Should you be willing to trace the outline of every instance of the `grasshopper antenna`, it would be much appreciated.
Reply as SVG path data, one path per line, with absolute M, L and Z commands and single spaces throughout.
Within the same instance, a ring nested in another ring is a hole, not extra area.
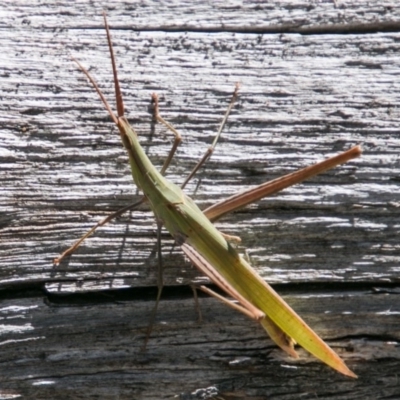
M 78 60 L 71 56 L 72 59 L 86 76 L 89 80 L 95 89 L 104 105 L 110 116 L 116 125 L 118 125 L 118 118 L 124 116 L 124 108 L 122 95 L 118 79 L 116 67 L 115 58 L 112 45 L 110 32 L 108 26 L 105 12 L 103 12 L 108 42 L 112 63 L 116 101 L 118 117 L 114 114 L 111 107 L 94 79 L 91 75 L 86 69 Z
M 117 113 L 118 117 L 124 117 L 124 107 L 122 93 L 120 87 L 115 60 L 115 56 L 111 39 L 111 36 L 107 20 L 105 11 L 103 11 L 103 16 L 107 35 L 107 39 L 109 48 L 112 65 L 114 83 L 116 103 L 117 109 Z

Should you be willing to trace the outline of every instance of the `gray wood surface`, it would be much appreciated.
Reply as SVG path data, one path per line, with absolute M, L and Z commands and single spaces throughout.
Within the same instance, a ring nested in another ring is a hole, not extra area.
M 102 228 L 73 255 L 54 270 L 51 260 L 104 216 L 139 198 L 117 132 L 92 89 L 70 58 L 71 54 L 87 66 L 113 104 L 110 64 L 101 13 L 102 4 L 87 2 L 10 2 L 0 6 L 0 297 L 0 398 L 205 399 L 218 392 L 223 399 L 362 399 L 400 398 L 399 369 L 400 365 L 399 232 L 400 8 L 395 1 L 289 1 L 281 2 L 113 2 L 108 12 L 128 117 L 155 164 L 161 165 L 171 145 L 171 135 L 159 126 L 152 126 L 149 110 L 151 93 L 159 93 L 162 113 L 185 137 L 167 177 L 179 184 L 213 139 L 236 82 L 241 84 L 240 96 L 212 159 L 186 190 L 203 207 L 244 189 L 308 165 L 360 143 L 364 151 L 361 158 L 226 217 L 216 224 L 224 232 L 242 237 L 241 253 L 246 249 L 254 267 L 345 360 L 360 378 L 354 381 L 340 376 L 300 350 L 301 360 L 291 360 L 273 345 L 260 327 L 214 300 L 202 296 L 203 323 L 198 323 L 188 282 L 205 280 L 186 260 L 165 233 L 164 255 L 166 290 L 147 352 L 140 351 L 154 298 L 156 281 L 155 222 L 146 208 L 128 214 Z

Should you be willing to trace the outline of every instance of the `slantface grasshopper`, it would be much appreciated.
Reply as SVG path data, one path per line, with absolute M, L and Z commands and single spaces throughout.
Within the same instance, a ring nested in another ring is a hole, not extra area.
M 124 116 L 124 109 L 108 25 L 104 14 L 105 25 L 112 63 L 117 107 L 117 115 L 115 115 L 93 78 L 81 64 L 75 60 L 98 93 L 109 114 L 119 130 L 122 142 L 128 154 L 133 178 L 136 184 L 144 192 L 144 201 L 148 202 L 154 214 L 159 227 L 164 226 L 172 236 L 192 263 L 196 266 L 227 294 L 235 299 L 236 303 L 230 302 L 205 287 L 200 288 L 230 305 L 261 324 L 278 346 L 294 357 L 298 357 L 293 345 L 297 343 L 328 365 L 347 376 L 356 377 L 343 361 L 290 307 L 252 268 L 234 248 L 227 237 L 218 231 L 212 222 L 223 215 L 324 171 L 334 167 L 360 155 L 362 151 L 358 145 L 347 151 L 316 164 L 231 197 L 203 211 L 177 186 L 166 179 L 162 174 L 166 168 L 165 163 L 161 173 L 154 167 L 140 145 L 137 135 Z M 78 246 L 102 222 L 54 261 L 56 265 L 67 255 L 72 253 Z M 157 120 L 166 124 L 157 113 Z M 159 235 L 159 258 L 161 261 L 160 240 Z

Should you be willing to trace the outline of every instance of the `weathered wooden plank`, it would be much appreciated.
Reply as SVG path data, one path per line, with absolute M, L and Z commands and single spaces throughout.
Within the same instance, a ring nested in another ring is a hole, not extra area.
M 31 398 L 153 398 L 195 398 L 196 389 L 213 386 L 246 399 L 271 397 L 293 399 L 302 396 L 339 399 L 398 397 L 398 293 L 370 294 L 373 284 L 390 287 L 399 282 L 398 216 L 399 212 L 399 88 L 399 34 L 396 30 L 399 8 L 394 2 L 315 3 L 289 2 L 214 5 L 178 2 L 168 5 L 115 3 L 109 13 L 128 113 L 156 164 L 161 165 L 170 145 L 170 135 L 158 127 L 153 133 L 148 108 L 151 92 L 160 93 L 162 114 L 183 133 L 185 141 L 168 176 L 179 183 L 211 141 L 236 81 L 242 84 L 241 94 L 219 148 L 202 174 L 195 198 L 203 207 L 237 191 L 294 170 L 359 143 L 366 149 L 361 159 L 237 213 L 218 223 L 224 232 L 240 235 L 256 269 L 271 283 L 295 283 L 301 294 L 310 294 L 305 300 L 288 285 L 279 286 L 298 312 L 330 343 L 343 349 L 343 356 L 361 377 L 358 381 L 345 380 L 303 354 L 299 363 L 286 359 L 255 325 L 210 299 L 205 299 L 205 324 L 195 326 L 192 300 L 175 285 L 202 278 L 183 259 L 178 250 L 164 245 L 167 291 L 148 353 L 138 354 L 152 301 L 137 301 L 138 292 L 145 299 L 152 299 L 155 292 L 145 293 L 137 288 L 155 287 L 154 226 L 150 213 L 134 213 L 102 229 L 55 272 L 50 261 L 101 217 L 137 198 L 119 139 L 95 95 L 69 58 L 70 52 L 88 66 L 111 100 L 111 75 L 100 11 L 88 3 L 24 3 L 3 5 L 1 22 L 0 117 L 0 285 L 3 290 L 1 344 L 1 390 Z M 61 293 L 92 292 L 81 305 L 77 295 L 67 298 L 56 308 Z M 25 288 L 44 289 L 47 306 L 39 295 L 20 292 Z M 101 297 L 117 299 L 103 304 L 94 292 L 104 290 Z M 125 297 L 113 289 L 132 288 Z M 188 187 L 189 194 L 196 190 L 197 180 Z M 325 32 L 304 36 L 292 32 Z M 378 29 L 389 29 L 393 32 L 371 33 Z M 351 34 L 328 34 L 342 30 Z
M 113 31 L 128 111 L 155 163 L 160 165 L 169 148 L 167 133 L 156 132 L 149 136 L 150 118 L 147 112 L 149 96 L 156 89 L 164 100 L 161 106 L 165 116 L 180 129 L 186 139 L 168 176 L 178 183 L 209 143 L 223 113 L 235 82 L 242 82 L 241 97 L 221 144 L 203 175 L 195 198 L 204 206 L 244 188 L 289 172 L 358 143 L 363 145 L 365 153 L 362 159 L 263 202 L 258 206 L 236 214 L 220 224 L 222 230 L 242 236 L 244 245 L 250 249 L 255 265 L 271 282 L 321 280 L 387 281 L 396 276 L 399 254 L 396 237 L 399 197 L 397 156 L 399 141 L 395 134 L 398 123 L 399 85 L 396 81 L 398 34 L 301 36 L 258 35 L 221 33 L 217 35 L 148 33 L 126 37 L 126 31 Z M 15 278 L 14 262 L 18 264 L 18 279 L 36 280 L 50 279 L 52 258 L 110 210 L 115 210 L 136 198 L 137 191 L 132 185 L 124 151 L 95 94 L 71 62 L 55 36 L 40 31 L 32 42 L 32 31 L 25 31 L 26 36 L 8 44 L 10 57 L 4 63 L 4 87 L 10 109 L 18 113 L 17 118 L 4 117 L 3 195 L 4 213 L 2 241 L 7 256 L 3 260 L 4 283 Z M 103 229 L 72 258 L 62 278 L 98 277 L 107 274 L 129 278 L 128 285 L 154 285 L 154 269 L 148 267 L 154 248 L 154 225 L 150 214 L 136 213 Z M 68 31 L 68 43 L 72 53 L 89 66 L 99 66 L 93 72 L 111 97 L 109 62 L 103 31 L 99 30 Z M 194 277 L 192 273 L 182 271 L 182 257 L 166 257 L 169 284 Z M 16 52 L 24 39 L 30 54 Z M 193 193 L 195 181 L 187 191 Z M 173 46 L 183 40 L 187 45 Z
M 396 1 L 392 0 L 379 1 L 365 0 L 361 2 L 345 2 L 341 0 L 321 1 L 294 0 L 261 2 L 256 0 L 243 2 L 232 0 L 221 2 L 197 2 L 183 0 L 157 3 L 143 1 L 139 2 L 114 1 L 107 5 L 107 10 L 121 29 L 143 31 L 224 31 L 260 33 L 273 32 L 288 32 L 311 33 L 370 31 L 395 30 L 399 29 L 400 10 Z M 76 27 L 97 27 L 102 24 L 100 15 L 104 5 L 76 1 L 72 7 L 69 1 L 58 1 L 50 4 L 37 1 L 19 3 L 18 16 L 25 23 L 37 28 L 53 29 L 68 28 L 72 22 Z M 4 26 L 10 27 L 16 12 L 11 5 L 6 16 L 12 17 L 3 21 Z
M 344 295 L 339 291 L 309 294 L 298 292 L 285 297 L 323 336 L 348 362 L 361 377 L 357 380 L 349 380 L 328 369 L 301 351 L 301 359 L 296 361 L 286 356 L 273 345 L 260 327 L 210 298 L 201 299 L 204 322 L 200 325 L 195 322 L 196 316 L 192 299 L 184 294 L 170 298 L 161 304 L 156 328 L 145 352 L 141 351 L 148 314 L 153 306 L 152 302 L 134 299 L 130 293 L 107 293 L 97 296 L 82 297 L 77 301 L 53 298 L 45 304 L 39 294 L 1 301 L 0 311 L 4 321 L 0 357 L 2 368 L 1 389 L 30 398 L 45 399 L 59 395 L 65 399 L 87 398 L 89 394 L 107 399 L 116 398 L 154 399 L 169 398 L 196 399 L 202 397 L 188 396 L 207 387 L 215 387 L 222 392 L 245 393 L 245 399 L 278 397 L 283 399 L 310 398 L 328 398 L 336 399 L 363 398 L 369 399 L 399 396 L 398 373 L 400 319 L 387 309 L 397 299 L 395 294 L 376 294 L 363 290 L 355 290 Z M 374 340 L 366 340 L 367 335 Z

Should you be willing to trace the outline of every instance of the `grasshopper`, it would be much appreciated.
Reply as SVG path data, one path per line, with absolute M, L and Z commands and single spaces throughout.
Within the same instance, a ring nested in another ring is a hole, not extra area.
M 166 228 L 191 262 L 215 284 L 227 294 L 235 299 L 235 304 L 204 286 L 199 288 L 219 299 L 260 323 L 276 344 L 293 357 L 298 357 L 294 347 L 296 343 L 325 363 L 339 372 L 353 378 L 357 377 L 345 364 L 342 360 L 252 268 L 249 264 L 236 250 L 227 236 L 218 231 L 212 222 L 227 213 L 251 203 L 310 177 L 353 159 L 361 154 L 361 148 L 356 146 L 331 158 L 233 196 L 201 211 L 191 198 L 186 195 L 181 188 L 167 180 L 163 175 L 167 162 L 160 173 L 153 165 L 140 145 L 137 134 L 125 118 L 123 100 L 118 78 L 110 31 L 104 13 L 104 21 L 112 65 L 117 109 L 117 116 L 112 110 L 96 82 L 89 73 L 78 61 L 74 59 L 99 95 L 102 102 L 119 131 L 123 145 L 128 153 L 131 171 L 135 184 L 144 192 L 144 201 L 148 202 L 155 216 L 160 233 L 161 225 Z M 100 225 L 111 218 L 108 217 L 94 228 L 79 241 L 54 261 L 56 265 L 67 255 L 72 253 L 80 243 Z M 179 141 L 178 133 L 156 113 L 157 119 L 175 132 L 176 138 L 171 154 Z M 158 233 L 158 254 L 161 261 L 160 236 Z M 158 302 L 161 292 L 160 286 L 157 301 Z

